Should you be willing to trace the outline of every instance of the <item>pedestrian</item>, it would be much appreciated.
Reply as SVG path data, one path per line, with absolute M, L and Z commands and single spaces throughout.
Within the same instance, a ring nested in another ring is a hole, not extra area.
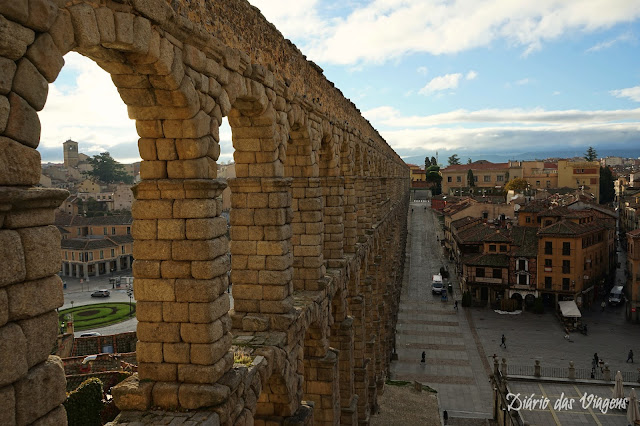
M 601 306 L 602 312 L 604 312 L 606 307 L 606 303 L 604 300 L 601 302 Z
M 593 360 L 593 364 L 597 366 L 599 362 L 599 358 L 597 353 L 594 353 Z
M 448 413 L 445 409 L 443 412 L 443 416 L 444 424 L 447 425 L 448 423 Z
M 424 350 L 422 353 L 421 363 L 424 363 L 422 364 L 426 363 L 426 353 Z
M 457 299 L 454 303 L 454 308 L 457 312 L 458 308 L 458 303 Z
M 504 334 L 502 334 L 501 340 L 501 344 L 500 346 L 505 348 L 506 350 L 506 338 Z
M 634 363 L 633 358 L 633 352 L 630 348 L 628 355 L 628 357 L 626 361 L 627 362 L 629 362 L 630 359 L 631 363 Z

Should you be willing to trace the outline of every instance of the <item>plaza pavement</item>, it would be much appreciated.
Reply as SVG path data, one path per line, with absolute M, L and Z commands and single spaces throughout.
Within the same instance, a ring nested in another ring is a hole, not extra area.
M 391 364 L 391 378 L 395 380 L 416 380 L 437 390 L 441 411 L 448 410 L 449 417 L 492 418 L 492 390 L 488 378 L 494 354 L 513 365 L 532 366 L 537 358 L 544 367 L 569 367 L 569 361 L 574 361 L 576 368 L 590 368 L 594 351 L 610 365 L 613 376 L 617 370 L 635 373 L 640 365 L 640 326 L 625 323 L 622 307 L 608 307 L 602 313 L 598 304 L 593 309 L 583 312 L 583 319 L 589 326 L 589 336 L 572 333 L 570 341 L 566 340 L 564 331 L 554 313 L 550 310 L 541 315 L 525 312 L 519 315 L 501 315 L 488 308 L 462 308 L 460 304 L 458 313 L 453 308 L 453 300 L 461 298 L 455 274 L 451 278 L 455 294 L 445 303 L 430 291 L 431 278 L 444 264 L 453 272 L 453 266 L 444 258 L 441 247 L 435 236 L 442 238 L 442 230 L 428 203 L 414 202 L 410 206 L 407 257 L 397 326 L 396 347 L 398 359 Z M 620 413 L 612 412 L 605 414 L 583 410 L 579 412 L 529 412 L 525 418 L 532 424 L 549 425 L 598 424 L 604 425 L 623 424 Z M 604 396 L 613 387 L 569 383 L 569 391 L 578 394 L 589 391 Z M 533 383 L 540 395 L 540 386 L 550 395 L 555 395 L 554 383 Z M 634 349 L 637 364 L 625 363 L 629 349 Z M 500 348 L 500 338 L 503 332 L 506 336 L 507 349 Z M 426 352 L 426 364 L 420 362 L 422 350 Z

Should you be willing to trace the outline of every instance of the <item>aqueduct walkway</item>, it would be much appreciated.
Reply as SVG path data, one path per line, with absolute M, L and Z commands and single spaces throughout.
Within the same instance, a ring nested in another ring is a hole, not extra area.
M 59 234 L 53 224 L 53 211 L 67 195 L 63 190 L 36 188 L 40 175 L 38 111 L 44 106 L 49 88 L 64 64 L 63 55 L 72 50 L 91 58 L 110 75 L 138 128 L 142 182 L 135 186 L 133 216 L 135 296 L 138 302 L 138 374 L 113 391 L 121 410 L 201 409 L 225 424 L 366 424 L 383 387 L 391 356 L 404 259 L 409 178 L 408 167 L 332 83 L 246 1 L 122 0 L 16 0 L 0 2 L 0 313 L 0 424 L 65 425 L 65 380 L 60 360 L 48 355 L 57 334 L 56 308 L 62 305 Z M 225 115 L 232 128 L 237 178 L 230 180 L 232 199 L 230 239 L 217 197 L 226 185 L 216 178 L 216 161 L 220 153 L 218 130 Z M 234 365 L 234 350 L 238 345 L 255 359 L 250 367 Z M 230 268 L 235 306 L 230 312 L 226 288 Z

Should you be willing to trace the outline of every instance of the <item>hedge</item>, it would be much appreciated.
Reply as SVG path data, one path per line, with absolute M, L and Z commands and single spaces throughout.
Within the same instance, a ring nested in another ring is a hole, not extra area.
M 101 426 L 102 423 L 100 414 L 103 408 L 103 384 L 98 378 L 90 378 L 82 383 L 78 388 L 67 394 L 67 398 L 64 404 L 67 414 L 68 426 Z

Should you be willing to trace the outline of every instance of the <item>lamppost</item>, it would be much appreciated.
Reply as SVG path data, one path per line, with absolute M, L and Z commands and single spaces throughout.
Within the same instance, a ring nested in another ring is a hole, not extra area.
M 132 314 L 132 290 L 130 289 L 127 290 L 127 295 L 128 295 L 130 300 L 129 304 L 130 308 L 129 316 L 133 315 Z

